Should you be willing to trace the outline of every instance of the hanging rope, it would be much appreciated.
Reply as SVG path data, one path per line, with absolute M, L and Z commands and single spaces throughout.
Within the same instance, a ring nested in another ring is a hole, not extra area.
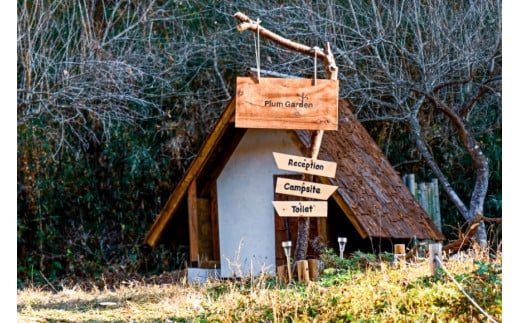
M 449 277 L 457 286 L 460 290 L 468 299 L 482 314 L 486 316 L 487 319 L 494 323 L 498 322 L 486 312 L 471 298 L 469 294 L 467 294 L 462 287 L 448 271 L 440 258 L 436 256 L 435 258 Z
M 257 77 L 259 81 L 260 79 L 260 25 L 261 21 L 257 18 L 256 22 L 257 26 L 257 32 L 255 35 L 255 52 L 257 68 Z
M 314 74 L 313 85 L 316 85 L 317 83 L 317 55 L 319 48 L 320 47 L 315 46 L 314 48 L 313 46 L 314 52 Z

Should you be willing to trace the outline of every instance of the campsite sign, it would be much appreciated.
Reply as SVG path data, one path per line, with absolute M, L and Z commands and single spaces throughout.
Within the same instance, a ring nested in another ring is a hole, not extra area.
M 299 180 L 295 180 L 281 177 L 278 177 L 276 184 L 276 193 L 302 197 L 314 198 L 322 200 L 327 200 L 338 187 L 333 185 L 320 184 L 316 183 Z
M 235 120 L 235 127 L 240 128 L 300 129 L 313 130 L 337 130 L 338 124 L 338 102 L 339 80 L 320 79 L 272 78 L 237 77 Z

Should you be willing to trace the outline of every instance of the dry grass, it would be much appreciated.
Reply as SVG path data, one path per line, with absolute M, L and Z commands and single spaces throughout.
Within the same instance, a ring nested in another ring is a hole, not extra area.
M 79 289 L 64 289 L 57 293 L 34 288 L 18 291 L 18 306 L 19 320 L 43 321 L 48 320 L 77 322 L 88 321 L 124 322 L 129 321 L 165 321 L 169 318 L 176 317 L 190 317 L 202 310 L 201 304 L 205 298 L 204 291 L 198 288 L 185 286 L 178 284 L 148 285 L 137 284 L 125 284 L 111 290 L 102 290 L 94 289 L 87 291 Z
M 350 269 L 322 273 L 319 281 L 307 284 L 297 283 L 283 286 L 273 278 L 261 277 L 251 281 L 215 280 L 201 286 L 186 284 L 184 280 L 163 284 L 139 282 L 127 282 L 109 289 L 61 288 L 60 292 L 49 292 L 39 288 L 30 288 L 18 291 L 18 322 L 25 322 L 210 322 L 435 322 L 484 322 L 486 318 L 467 299 L 445 274 L 436 279 L 430 276 L 429 264 L 425 262 L 404 265 L 399 268 L 383 262 L 377 270 L 372 268 L 359 270 Z M 483 309 L 497 321 L 501 322 L 501 258 L 493 261 L 466 258 L 446 260 L 444 264 L 448 270 Z

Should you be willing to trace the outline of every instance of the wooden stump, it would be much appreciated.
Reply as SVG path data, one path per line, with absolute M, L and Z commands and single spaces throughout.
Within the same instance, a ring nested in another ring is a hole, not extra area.
M 438 269 L 442 267 L 442 244 L 438 243 L 434 243 L 436 244 L 430 244 L 429 247 L 429 255 L 431 272 L 432 276 L 436 277 L 440 274 Z
M 287 266 L 283 265 L 279 266 L 277 266 L 277 276 L 281 283 L 286 284 L 289 282 L 289 278 Z
M 300 260 L 298 261 L 297 262 L 297 271 L 298 279 L 299 281 L 303 281 L 307 283 L 309 282 L 309 270 L 308 261 L 306 260 Z
M 309 270 L 309 276 L 310 280 L 315 281 L 316 281 L 319 275 L 319 263 L 317 259 L 310 259 L 308 260 Z
M 405 244 L 397 244 L 395 245 L 394 246 L 394 264 L 399 265 L 400 265 L 405 262 L 406 258 Z

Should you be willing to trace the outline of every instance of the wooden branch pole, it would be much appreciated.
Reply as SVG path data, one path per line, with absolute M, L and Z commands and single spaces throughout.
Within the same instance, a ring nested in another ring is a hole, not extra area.
M 240 23 L 237 27 L 237 31 L 242 31 L 249 30 L 259 34 L 259 36 L 268 39 L 281 46 L 308 56 L 315 57 L 324 63 L 327 79 L 334 80 L 338 80 L 338 69 L 330 47 L 330 43 L 326 43 L 326 48 L 323 50 L 315 47 L 311 47 L 292 41 L 270 31 L 260 26 L 260 24 L 252 20 L 246 15 L 238 11 L 234 16 Z M 296 243 L 295 260 L 305 260 L 308 245 L 308 241 L 310 221 L 309 217 L 299 218 L 298 229 L 298 238 Z M 317 159 L 322 141 L 324 130 L 318 130 L 313 132 L 311 139 L 310 154 L 312 159 Z M 307 278 L 308 276 L 308 268 L 307 270 Z
M 294 51 L 313 57 L 315 56 L 322 61 L 325 66 L 325 71 L 328 79 L 333 80 L 338 80 L 338 69 L 336 65 L 334 56 L 330 48 L 330 43 L 327 43 L 325 50 L 318 49 L 314 47 L 310 47 L 287 39 L 264 28 L 244 14 L 240 12 L 236 12 L 234 17 L 241 22 L 237 27 L 238 32 L 248 30 L 258 32 L 260 36 L 270 40 L 281 46 Z M 317 159 L 319 152 L 324 131 L 322 130 L 318 130 L 313 133 L 311 144 L 311 155 L 313 159 Z
M 334 57 L 330 49 L 329 43 L 324 51 L 320 49 L 315 51 L 315 48 L 311 47 L 292 41 L 270 31 L 262 27 L 246 15 L 240 12 L 236 12 L 234 17 L 241 22 L 237 27 L 238 32 L 248 30 L 258 32 L 260 36 L 270 40 L 279 45 L 294 51 L 313 57 L 316 55 L 324 64 L 326 68 L 325 70 L 328 79 L 337 80 L 338 72 Z

